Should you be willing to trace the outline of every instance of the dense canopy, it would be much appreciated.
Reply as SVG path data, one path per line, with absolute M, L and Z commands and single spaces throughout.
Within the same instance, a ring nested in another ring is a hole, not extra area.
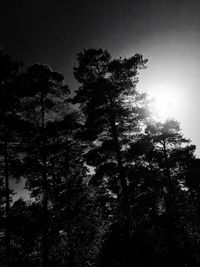
M 146 66 L 147 61 L 139 54 L 126 58 L 112 58 L 108 50 L 98 49 L 87 49 L 77 54 L 77 63 L 74 69 L 74 75 L 79 85 L 72 97 L 63 75 L 53 70 L 47 65 L 35 64 L 23 70 L 20 63 L 0 51 L 0 115 L 1 119 L 0 126 L 0 217 L 0 266 L 13 266 L 47 267 L 54 266 L 87 267 L 113 267 L 117 266 L 128 267 L 134 266 L 138 267 L 157 266 L 195 267 L 200 265 L 199 251 L 200 223 L 199 213 L 200 209 L 200 159 L 195 156 L 195 146 L 182 134 L 179 123 L 174 119 L 169 119 L 164 122 L 155 121 L 152 117 L 146 95 L 139 92 L 137 88 L 140 73 Z M 29 193 L 29 198 L 14 200 L 11 183 L 25 179 L 25 187 Z

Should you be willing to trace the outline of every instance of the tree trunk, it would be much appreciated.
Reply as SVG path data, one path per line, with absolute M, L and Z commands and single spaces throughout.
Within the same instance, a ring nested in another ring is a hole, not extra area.
M 121 155 L 118 132 L 116 124 L 116 120 L 115 115 L 113 109 L 113 102 L 110 96 L 108 96 L 108 102 L 109 104 L 107 106 L 108 114 L 111 130 L 112 135 L 115 148 L 116 156 L 117 160 L 119 177 L 122 191 L 122 196 L 123 194 L 126 199 L 128 192 L 128 187 L 123 170 L 122 158 Z
M 174 205 L 175 198 L 175 194 L 174 187 L 171 175 L 171 173 L 169 165 L 167 153 L 166 143 L 167 142 L 163 141 L 163 150 L 165 166 L 166 178 L 167 176 L 168 190 L 169 205 L 169 210 L 171 205 Z
M 121 187 L 120 211 L 120 223 L 121 241 L 120 241 L 125 249 L 122 257 L 120 263 L 122 266 L 126 266 L 129 257 L 130 249 L 130 212 L 129 197 L 128 186 L 123 168 L 122 158 L 121 154 L 121 150 L 119 140 L 118 131 L 114 115 L 111 110 L 110 122 L 112 135 L 115 148 L 116 156 L 117 161 L 118 171 Z
M 42 93 L 41 98 L 41 115 L 42 123 L 41 127 L 42 143 L 41 149 L 42 159 L 42 179 L 43 199 L 43 227 L 42 246 L 42 265 L 43 267 L 47 267 L 48 265 L 48 250 L 49 252 L 48 243 L 48 195 L 47 182 L 46 163 L 46 142 L 45 123 L 45 115 L 44 100 L 44 96 Z
M 166 144 L 164 140 L 163 143 L 163 151 L 165 164 L 165 168 L 166 174 L 169 184 L 171 184 L 171 177 L 169 165 L 168 160 L 167 153 Z
M 120 182 L 121 183 L 122 195 L 127 196 L 127 189 L 128 187 L 123 170 L 123 167 L 121 154 L 118 135 L 116 124 L 114 119 L 112 119 L 111 122 L 111 126 L 113 139 L 116 153 L 117 162 L 118 166 L 118 170 Z
M 10 250 L 10 196 L 9 181 L 8 164 L 8 145 L 7 134 L 7 130 L 5 127 L 4 145 L 4 173 L 5 181 L 6 205 L 5 209 L 6 219 L 5 239 L 6 245 L 6 258 L 7 266 L 9 266 Z
M 130 212 L 129 201 L 128 190 L 128 186 L 124 172 L 123 168 L 121 152 L 119 141 L 118 131 L 117 129 L 115 117 L 112 110 L 112 106 L 111 109 L 109 111 L 109 115 L 111 130 L 112 135 L 115 148 L 117 162 L 119 178 L 121 186 L 121 208 L 122 216 L 125 222 L 128 223 L 129 223 L 130 219 Z

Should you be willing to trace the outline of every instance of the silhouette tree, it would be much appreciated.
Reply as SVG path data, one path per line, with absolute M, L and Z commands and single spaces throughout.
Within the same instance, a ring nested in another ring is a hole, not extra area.
M 74 76 L 81 85 L 77 91 L 74 100 L 76 103 L 80 103 L 80 106 L 85 116 L 85 122 L 83 132 L 86 139 L 96 143 L 97 147 L 103 145 L 106 141 L 108 146 L 110 143 L 110 152 L 115 154 L 115 159 L 117 163 L 116 169 L 121 188 L 121 200 L 123 216 L 128 217 L 129 212 L 128 197 L 128 188 L 127 181 L 124 170 L 122 154 L 122 145 L 125 145 L 125 141 L 127 133 L 128 132 L 134 131 L 140 118 L 139 109 L 136 108 L 135 102 L 143 99 L 143 97 L 136 92 L 135 87 L 137 80 L 138 69 L 144 67 L 146 60 L 143 60 L 141 55 L 136 55 L 130 58 L 111 60 L 111 56 L 106 50 L 98 49 L 90 49 L 78 54 L 78 67 L 74 69 Z
M 187 191 L 185 185 L 185 175 L 188 164 L 194 157 L 194 151 L 195 147 L 189 144 L 189 140 L 184 138 L 180 131 L 179 124 L 173 120 L 169 120 L 164 123 L 152 123 L 148 125 L 144 133 L 141 137 L 130 145 L 130 149 L 126 159 L 135 163 L 130 170 L 130 183 L 133 184 L 132 191 L 135 187 L 134 196 L 137 198 L 131 198 L 135 204 L 134 211 L 134 215 L 139 217 L 140 222 L 139 227 L 136 231 L 137 237 L 142 225 L 147 232 L 147 236 L 142 238 L 153 238 L 152 234 L 162 230 L 163 234 L 160 233 L 160 241 L 158 240 L 152 245 L 157 246 L 157 256 L 149 249 L 145 252 L 143 249 L 146 245 L 142 242 L 142 254 L 148 253 L 148 257 L 151 257 L 151 261 L 155 264 L 155 257 L 158 266 L 167 266 L 174 263 L 178 266 L 182 266 L 192 260 L 191 245 L 189 241 L 188 234 L 185 228 L 188 222 L 188 211 L 186 212 L 189 205 Z M 163 254 L 162 249 L 166 250 L 165 255 Z M 181 246 L 184 242 L 184 248 Z M 165 236 L 164 232 L 168 233 Z
M 46 130 L 49 142 L 47 148 L 47 165 L 48 175 L 49 195 L 49 199 L 52 205 L 50 222 L 51 220 L 51 239 L 53 244 L 52 249 L 52 254 L 51 263 L 56 264 L 63 262 L 63 266 L 67 262 L 68 265 L 73 266 L 77 254 L 78 246 L 75 250 L 74 238 L 78 239 L 79 227 L 76 225 L 82 222 L 81 217 L 77 222 L 78 216 L 77 210 L 81 211 L 82 206 L 87 197 L 85 189 L 84 182 L 87 178 L 87 171 L 82 158 L 82 147 L 79 141 L 75 139 L 75 134 L 79 126 L 78 121 L 79 120 L 77 112 L 68 107 L 68 112 L 66 111 L 63 118 L 56 121 L 47 123 Z M 78 233 L 74 235 L 74 227 Z M 65 256 L 60 256 L 63 254 L 63 250 L 65 250 Z M 67 240 L 62 240 L 64 235 Z M 54 256 L 56 251 L 57 257 Z
M 29 152 L 28 157 L 26 161 L 30 164 L 29 167 L 30 173 L 32 178 L 39 178 L 39 185 L 36 182 L 36 186 L 39 187 L 39 191 L 42 195 L 43 218 L 42 221 L 43 225 L 42 248 L 42 266 L 48 266 L 49 251 L 48 236 L 48 227 L 49 229 L 48 220 L 48 191 L 47 158 L 47 139 L 46 126 L 47 122 L 55 119 L 55 116 L 61 115 L 56 112 L 59 105 L 60 109 L 64 104 L 66 95 L 69 93 L 68 89 L 64 84 L 64 79 L 62 75 L 53 71 L 45 65 L 35 64 L 27 69 L 27 72 L 22 74 L 20 77 L 19 82 L 24 97 L 22 103 L 24 107 L 24 118 L 32 123 L 33 135 L 30 141 Z M 35 169 L 32 169 L 33 165 Z
M 16 178 L 17 172 L 15 168 L 16 166 L 16 162 L 21 163 L 16 153 L 16 143 L 19 142 L 19 132 L 20 128 L 19 125 L 21 125 L 20 118 L 18 114 L 19 100 L 17 96 L 16 90 L 16 86 L 15 82 L 19 68 L 20 68 L 20 63 L 11 59 L 11 57 L 5 54 L 0 50 L 0 102 L 0 114 L 1 122 L 0 126 L 1 138 L 1 172 L 4 177 L 4 181 L 2 185 L 5 189 L 4 193 L 5 199 L 5 232 L 6 254 L 6 264 L 9 265 L 11 240 L 10 239 L 10 203 L 11 199 L 10 180 L 12 178 Z
M 93 177 L 93 181 L 101 181 L 99 184 L 104 191 L 105 199 L 106 200 L 104 209 L 107 210 L 106 205 L 116 206 L 116 202 L 114 194 L 116 195 L 120 205 L 111 216 L 117 216 L 121 230 L 121 241 L 126 248 L 129 242 L 130 220 L 129 192 L 128 185 L 126 165 L 124 153 L 128 146 L 130 138 L 140 131 L 143 121 L 147 114 L 144 108 L 145 100 L 145 95 L 139 94 L 136 90 L 136 84 L 138 80 L 138 70 L 144 68 L 146 62 L 141 55 L 136 55 L 132 57 L 123 59 L 120 58 L 112 60 L 110 55 L 106 50 L 98 49 L 88 49 L 83 52 L 78 54 L 78 66 L 74 70 L 75 77 L 81 85 L 77 91 L 74 100 L 75 103 L 79 103 L 82 111 L 85 117 L 85 122 L 82 128 L 82 139 L 88 142 L 88 149 L 86 153 L 87 164 L 95 167 L 95 173 Z M 125 248 L 121 264 L 125 264 L 126 252 Z

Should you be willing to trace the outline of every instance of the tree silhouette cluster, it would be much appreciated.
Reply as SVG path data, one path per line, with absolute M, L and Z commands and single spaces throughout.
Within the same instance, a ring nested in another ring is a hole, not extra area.
M 183 137 L 178 122 L 172 119 L 162 123 L 154 121 L 151 116 L 145 94 L 139 93 L 136 88 L 139 71 L 145 68 L 147 60 L 138 54 L 128 58 L 112 59 L 107 50 L 97 49 L 87 49 L 77 55 L 77 65 L 74 69 L 74 75 L 80 86 L 72 95 L 65 82 L 63 75 L 42 64 L 36 64 L 24 69 L 21 63 L 0 51 L 0 193 L 0 266 L 41 267 L 57 266 L 82 267 L 113 267 L 117 266 L 130 267 L 162 266 L 191 267 L 200 266 L 200 179 L 200 159 L 195 156 L 195 146 L 191 144 L 189 139 Z M 29 190 L 30 198 L 14 200 L 11 183 L 25 179 L 25 187 Z

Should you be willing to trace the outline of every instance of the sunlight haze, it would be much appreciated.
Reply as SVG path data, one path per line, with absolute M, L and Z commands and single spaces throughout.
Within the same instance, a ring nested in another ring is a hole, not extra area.
M 199 107 L 200 91 L 200 71 L 199 67 L 200 55 L 200 51 L 197 43 L 196 36 L 189 36 L 189 39 L 187 35 L 183 38 L 178 40 L 172 40 L 168 35 L 161 42 L 158 38 L 158 42 L 155 46 L 149 43 L 147 47 L 144 48 L 143 53 L 144 57 L 148 58 L 147 69 L 140 71 L 138 87 L 140 91 L 146 92 L 150 97 L 155 98 L 155 109 L 158 110 L 158 119 L 162 121 L 168 118 L 173 118 L 179 121 L 185 137 L 190 138 L 193 144 L 197 146 L 196 154 L 200 156 L 200 120 L 199 115 L 200 111 Z

